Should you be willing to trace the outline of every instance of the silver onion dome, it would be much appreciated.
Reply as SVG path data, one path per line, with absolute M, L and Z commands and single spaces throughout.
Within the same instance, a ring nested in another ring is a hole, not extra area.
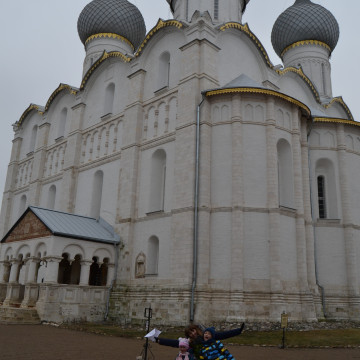
M 90 36 L 101 33 L 111 33 L 119 35 L 125 38 L 136 48 L 140 45 L 144 38 L 146 33 L 146 29 L 144 19 L 138 8 L 126 0 L 94 0 L 87 5 L 86 5 L 79 16 L 77 25 L 79 37 L 84 45 L 86 41 Z
M 296 0 L 294 4 L 286 10 L 279 16 L 274 25 L 272 30 L 271 39 L 273 47 L 276 53 L 281 57 L 282 52 L 289 46 L 297 42 L 307 40 L 316 40 L 325 43 L 330 47 L 332 52 L 335 48 L 339 38 L 339 26 L 337 21 L 331 12 L 320 5 L 312 3 L 310 0 Z

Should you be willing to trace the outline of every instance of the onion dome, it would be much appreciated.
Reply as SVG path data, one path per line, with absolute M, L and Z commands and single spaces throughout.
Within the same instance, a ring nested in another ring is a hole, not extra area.
M 279 16 L 274 25 L 272 31 L 271 39 L 274 50 L 280 57 L 284 50 L 289 46 L 300 41 L 309 40 L 318 41 L 326 44 L 332 52 L 336 46 L 339 38 L 339 26 L 337 21 L 331 12 L 320 5 L 312 3 L 310 0 L 296 0 L 294 4 L 286 10 Z
M 126 0 L 93 0 L 83 9 L 78 19 L 77 27 L 79 36 L 84 45 L 86 41 L 90 36 L 103 33 L 109 33 L 118 35 L 126 39 L 136 48 L 140 45 L 144 38 L 146 33 L 146 29 L 144 19 L 138 8 Z

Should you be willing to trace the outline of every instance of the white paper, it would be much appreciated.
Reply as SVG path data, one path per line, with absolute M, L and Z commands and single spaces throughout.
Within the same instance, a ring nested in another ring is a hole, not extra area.
M 158 337 L 160 335 L 161 331 L 155 328 L 156 329 L 151 330 L 149 333 L 144 336 L 144 337 L 149 339 L 150 340 L 154 342 L 156 341 L 155 338 L 156 337 Z

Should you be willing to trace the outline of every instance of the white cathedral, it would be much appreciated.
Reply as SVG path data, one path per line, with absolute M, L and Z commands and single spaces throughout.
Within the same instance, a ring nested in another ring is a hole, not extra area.
M 154 323 L 184 325 L 192 321 L 206 323 L 249 321 L 277 321 L 284 310 L 292 321 L 315 321 L 321 319 L 360 319 L 360 129 L 342 97 L 333 97 L 330 58 L 339 38 L 339 26 L 334 16 L 325 8 L 308 0 L 298 0 L 277 18 L 271 36 L 273 46 L 284 65 L 274 67 L 256 34 L 241 19 L 251 0 L 168 0 L 174 19 L 161 20 L 146 34 L 144 20 L 139 10 L 127 0 L 93 0 L 82 11 L 78 20 L 78 32 L 86 51 L 80 88 L 61 83 L 44 105 L 31 104 L 14 125 L 14 137 L 1 211 L 0 234 L 0 320 L 46 321 L 53 322 L 111 319 L 123 323 L 144 321 L 144 308 L 152 306 Z

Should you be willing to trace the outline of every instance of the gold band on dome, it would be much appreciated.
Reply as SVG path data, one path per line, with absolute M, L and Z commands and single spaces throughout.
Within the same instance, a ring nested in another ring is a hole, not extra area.
M 134 51 L 135 49 L 133 45 L 129 40 L 122 36 L 117 34 L 111 33 L 98 33 L 100 34 L 96 34 L 89 36 L 85 42 L 85 45 L 92 40 L 100 38 L 111 38 L 123 41 L 124 42 L 131 46 L 131 47 Z
M 301 108 L 310 116 L 311 113 L 309 108 L 306 105 L 299 101 L 287 95 L 272 90 L 256 88 L 230 88 L 226 89 L 221 89 L 209 91 L 205 93 L 205 96 L 209 97 L 210 96 L 220 95 L 224 94 L 243 93 L 251 93 L 267 95 L 278 97 L 295 105 L 300 107 Z
M 331 48 L 326 43 L 316 40 L 302 40 L 304 41 L 299 41 L 292 44 L 285 48 L 281 54 L 281 59 L 287 51 L 296 47 L 310 45 L 315 45 L 320 46 L 325 48 L 331 52 Z

